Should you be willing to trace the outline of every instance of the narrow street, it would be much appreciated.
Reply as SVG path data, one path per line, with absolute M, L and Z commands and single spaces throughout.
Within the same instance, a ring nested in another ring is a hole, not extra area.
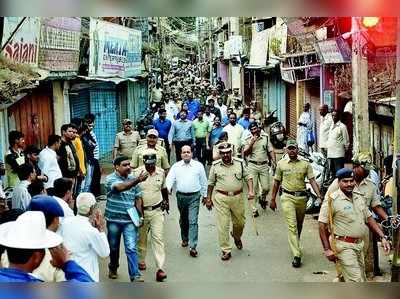
M 218 245 L 215 212 L 209 212 L 205 207 L 201 207 L 199 217 L 199 241 L 198 250 L 200 255 L 196 258 L 189 257 L 188 249 L 180 247 L 179 217 L 175 198 L 172 198 L 170 204 L 171 212 L 166 218 L 165 234 L 167 255 L 166 262 L 167 282 L 264 282 L 268 281 L 285 282 L 331 282 L 335 277 L 335 270 L 334 265 L 329 263 L 323 255 L 318 233 L 318 223 L 310 215 L 306 216 L 302 240 L 304 250 L 303 265 L 300 269 L 294 269 L 291 265 L 291 259 L 287 239 L 285 223 L 278 205 L 278 211 L 274 213 L 269 209 L 260 213 L 260 217 L 256 218 L 256 223 L 260 234 L 257 238 L 253 227 L 250 213 L 247 213 L 246 225 L 243 237 L 244 248 L 241 252 L 235 248 L 232 251 L 232 259 L 226 262 L 221 261 Z M 147 260 L 147 270 L 143 271 L 145 282 L 155 282 L 154 276 L 156 270 L 151 250 L 149 245 Z M 117 281 L 124 282 L 129 282 L 126 258 L 121 244 L 120 267 L 118 271 L 119 276 Z M 102 260 L 100 266 L 100 281 L 109 281 L 108 276 L 107 260 Z M 389 271 L 389 263 L 382 263 L 382 270 Z M 322 272 L 327 274 L 313 274 L 313 272 Z

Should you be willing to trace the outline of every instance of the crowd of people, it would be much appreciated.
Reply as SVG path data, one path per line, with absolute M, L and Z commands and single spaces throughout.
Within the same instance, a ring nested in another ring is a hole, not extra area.
M 84 119 L 73 119 L 70 123 L 60 126 L 61 136 L 53 134 L 48 137 L 47 147 L 40 149 L 33 145 L 26 145 L 23 134 L 18 131 L 9 131 L 9 150 L 5 156 L 2 175 L 6 175 L 9 190 L 13 190 L 8 198 L 1 188 L 0 197 L 2 201 L 0 215 L 1 226 L 0 247 L 1 258 L 0 281 L 63 281 L 67 280 L 86 281 L 99 281 L 99 272 L 98 257 L 108 257 L 110 251 L 105 229 L 105 220 L 97 205 L 96 196 L 100 195 L 100 181 L 99 146 L 94 131 L 95 115 L 87 114 Z
M 311 124 L 310 104 L 306 104 L 299 120 L 297 140 L 289 139 L 286 143 L 286 156 L 278 161 L 269 137 L 263 129 L 263 120 L 255 101 L 246 106 L 238 88 L 227 90 L 220 77 L 212 84 L 201 76 L 202 69 L 195 65 L 187 64 L 166 74 L 164 84 L 156 84 L 152 90 L 150 99 L 154 114 L 152 128 L 148 129 L 143 140 L 130 119 L 122 120 L 123 130 L 116 135 L 113 153 L 114 171 L 105 178 L 106 201 L 104 217 L 97 204 L 96 196 L 100 195 L 100 183 L 99 146 L 94 131 L 95 117 L 87 114 L 84 119 L 75 119 L 61 127 L 61 136 L 49 135 L 47 147 L 41 150 L 31 145 L 25 146 L 23 133 L 16 131 L 9 132 L 10 149 L 5 158 L 5 167 L 0 166 L 13 190 L 11 197 L 11 206 L 1 205 L 0 245 L 2 250 L 0 281 L 100 281 L 99 258 L 109 257 L 108 276 L 112 280 L 118 278 L 121 236 L 123 240 L 130 281 L 144 281 L 142 273 L 146 270 L 147 243 L 150 242 L 156 266 L 155 280 L 160 282 L 168 278 L 165 267 L 166 253 L 164 234 L 164 214 L 169 212 L 171 195 L 175 193 L 179 215 L 181 246 L 188 249 L 188 255 L 194 258 L 198 257 L 198 217 L 201 203 L 209 210 L 215 210 L 221 261 L 232 259 L 231 237 L 237 250 L 243 249 L 242 235 L 246 220 L 245 213 L 248 200 L 251 217 L 259 217 L 259 207 L 266 209 L 268 205 L 267 197 L 271 189 L 269 208 L 276 211 L 278 194 L 288 231 L 288 242 L 293 258 L 291 265 L 295 268 L 301 267 L 303 254 L 300 242 L 308 194 L 305 186 L 308 181 L 322 205 L 319 217 L 319 230 L 324 253 L 328 260 L 341 265 L 338 275 L 346 281 L 365 281 L 364 255 L 370 246 L 372 235 L 366 232 L 368 228 L 379 237 L 385 252 L 390 251 L 390 245 L 381 229 L 371 215 L 370 210 L 384 220 L 388 218 L 380 203 L 376 184 L 370 179 L 371 154 L 361 153 L 353 158 L 354 169 L 344 168 L 344 153 L 349 147 L 347 129 L 339 120 L 339 111 L 328 112 L 327 106 L 321 106 L 320 145 L 329 161 L 333 181 L 325 196 L 321 192 L 309 161 L 299 158 L 299 150 L 309 151 Z

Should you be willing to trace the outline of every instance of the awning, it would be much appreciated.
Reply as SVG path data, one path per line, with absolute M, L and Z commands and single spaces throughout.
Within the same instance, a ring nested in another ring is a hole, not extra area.
M 123 82 L 128 81 L 134 82 L 138 81 L 138 79 L 132 78 L 111 77 L 92 77 L 82 76 L 78 76 L 78 78 L 81 78 L 90 81 L 98 81 L 111 82 L 117 85 Z

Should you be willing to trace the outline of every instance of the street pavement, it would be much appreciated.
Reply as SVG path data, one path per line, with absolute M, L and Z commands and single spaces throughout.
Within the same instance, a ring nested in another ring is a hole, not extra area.
M 328 262 L 323 255 L 318 233 L 318 223 L 311 216 L 307 215 L 302 236 L 302 244 L 304 249 L 303 266 L 295 270 L 291 265 L 291 256 L 288 245 L 285 222 L 279 206 L 276 213 L 269 209 L 261 210 L 260 217 L 256 218 L 256 223 L 260 236 L 256 236 L 248 208 L 246 224 L 242 240 L 244 247 L 240 252 L 234 245 L 232 252 L 232 259 L 228 261 L 221 261 L 217 238 L 216 216 L 214 210 L 210 212 L 203 206 L 201 206 L 199 216 L 199 241 L 198 248 L 199 254 L 197 258 L 190 257 L 187 248 L 182 248 L 180 244 L 179 217 L 175 196 L 170 201 L 170 214 L 166 216 L 165 228 L 166 250 L 166 261 L 165 270 L 168 276 L 166 282 L 269 282 L 273 281 L 280 282 L 331 282 L 335 277 L 335 268 L 333 264 Z M 120 267 L 118 271 L 118 280 L 108 280 L 107 259 L 101 261 L 100 271 L 101 275 L 100 280 L 104 282 L 118 281 L 123 282 L 129 282 L 126 258 L 121 244 Z M 154 282 L 156 269 L 151 249 L 149 244 L 147 260 L 147 270 L 143 271 L 145 282 Z M 389 271 L 389 266 L 387 262 L 382 262 L 382 270 Z M 101 202 L 103 208 L 106 202 Z

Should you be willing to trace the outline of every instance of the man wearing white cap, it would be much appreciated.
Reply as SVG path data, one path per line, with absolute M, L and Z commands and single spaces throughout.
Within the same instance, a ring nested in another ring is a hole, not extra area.
M 143 156 L 145 152 L 152 149 L 156 151 L 157 155 L 156 166 L 161 168 L 167 172 L 170 167 L 168 160 L 168 156 L 166 150 L 161 146 L 157 145 L 158 138 L 159 134 L 157 130 L 153 129 L 149 129 L 147 133 L 147 138 L 146 136 L 147 143 L 144 145 L 139 145 L 133 153 L 132 158 L 131 164 L 134 169 L 138 168 L 138 167 L 143 165 Z
M 78 215 L 73 217 L 66 217 L 61 228 L 60 233 L 64 240 L 64 243 L 69 249 L 72 254 L 72 258 L 87 271 L 94 281 L 99 282 L 99 269 L 98 256 L 104 258 L 109 256 L 110 250 L 106 234 L 105 233 L 105 222 L 100 210 L 95 209 L 96 200 L 93 194 L 84 192 L 78 195 L 76 202 Z
M 31 274 L 41 263 L 45 255 L 45 249 L 49 248 L 52 258 L 52 266 L 60 268 L 64 271 L 67 280 L 71 280 L 85 282 L 93 282 L 89 275 L 75 262 L 69 259 L 67 248 L 61 245 L 62 241 L 62 237 L 51 231 L 46 228 L 46 222 L 44 214 L 39 211 L 27 211 L 14 221 L 8 222 L 0 225 L 0 244 L 6 248 L 10 264 L 8 268 L 0 268 L 0 282 L 42 282 L 42 280 Z

